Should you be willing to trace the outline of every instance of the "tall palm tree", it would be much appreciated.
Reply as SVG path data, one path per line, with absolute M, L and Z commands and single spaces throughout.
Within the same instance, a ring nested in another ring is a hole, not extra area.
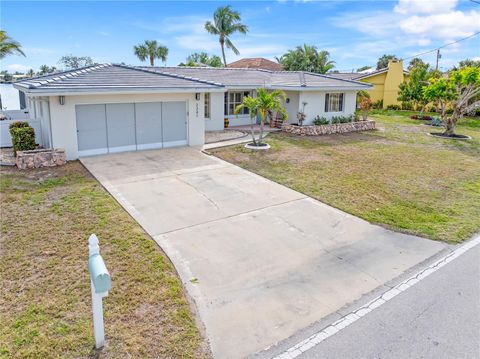
M 168 49 L 166 46 L 158 45 L 156 40 L 145 40 L 144 43 L 136 46 L 134 46 L 134 54 L 142 61 L 146 61 L 147 57 L 150 62 L 150 66 L 154 66 L 154 61 L 156 58 L 161 60 L 165 63 L 168 55 Z
M 223 58 L 224 66 L 227 66 L 224 46 L 230 49 L 237 55 L 241 54 L 239 51 L 230 40 L 230 36 L 236 32 L 244 34 L 248 33 L 248 27 L 240 22 L 241 20 L 240 13 L 236 11 L 232 10 L 231 6 L 226 6 L 224 7 L 220 7 L 214 12 L 213 23 L 210 21 L 205 22 L 205 29 L 211 34 L 218 36 Z
M 22 51 L 21 46 L 18 42 L 9 37 L 6 31 L 4 30 L 0 30 L 0 59 L 4 59 L 7 55 L 11 55 L 16 54 L 25 56 L 25 53 Z

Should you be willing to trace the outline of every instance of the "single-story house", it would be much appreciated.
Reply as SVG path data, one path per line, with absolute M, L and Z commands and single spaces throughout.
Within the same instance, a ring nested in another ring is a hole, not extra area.
M 223 130 L 224 119 L 228 117 L 231 126 L 250 124 L 250 116 L 246 110 L 241 114 L 235 115 L 234 110 L 245 96 L 255 96 L 256 88 L 279 89 L 286 91 L 287 97 L 285 105 L 291 122 L 295 122 L 298 111 L 304 110 L 307 116 L 306 123 L 311 123 L 316 116 L 328 117 L 353 114 L 356 106 L 356 94 L 358 90 L 370 89 L 370 85 L 355 81 L 335 78 L 331 76 L 302 72 L 273 71 L 253 69 L 169 67 L 133 67 L 121 65 L 102 64 L 25 80 L 13 84 L 16 88 L 25 93 L 31 119 L 40 119 L 42 134 L 42 145 L 46 148 L 65 148 L 68 160 L 84 156 L 116 152 L 177 146 L 200 146 L 204 145 L 205 131 Z
M 231 63 L 226 66 L 232 68 L 242 68 L 259 69 L 263 69 L 273 71 L 283 71 L 283 65 L 279 63 L 260 57 L 261 58 L 244 58 Z
M 403 82 L 409 80 L 409 72 L 403 69 L 403 60 L 390 60 L 387 68 L 369 72 L 335 73 L 328 74 L 336 77 L 351 80 L 363 82 L 373 85 L 373 87 L 368 91 L 373 102 L 379 101 L 383 101 L 383 108 L 387 108 L 388 105 L 401 105 L 397 98 L 399 94 L 399 85 Z

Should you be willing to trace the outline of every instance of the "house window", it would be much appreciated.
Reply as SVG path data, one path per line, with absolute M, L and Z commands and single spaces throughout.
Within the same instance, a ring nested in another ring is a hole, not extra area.
M 205 93 L 204 96 L 204 117 L 206 118 L 210 118 L 211 108 L 211 106 L 210 93 Z
M 239 92 L 229 92 L 225 93 L 225 104 L 224 111 L 225 115 L 235 115 L 235 110 L 237 106 L 243 103 L 243 99 L 247 96 L 251 96 L 250 91 L 243 91 Z M 245 108 L 238 114 L 247 114 L 249 113 L 247 108 Z
M 344 94 L 342 93 L 327 93 L 325 97 L 325 112 L 341 112 L 343 111 L 344 101 Z

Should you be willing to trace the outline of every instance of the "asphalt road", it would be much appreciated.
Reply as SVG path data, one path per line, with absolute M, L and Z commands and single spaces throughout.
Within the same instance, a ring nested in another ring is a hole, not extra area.
M 437 359 L 446 358 L 480 358 L 480 246 L 479 244 L 423 280 L 346 328 L 302 354 L 299 358 L 328 358 L 355 359 L 363 358 L 374 359 L 433 358 Z

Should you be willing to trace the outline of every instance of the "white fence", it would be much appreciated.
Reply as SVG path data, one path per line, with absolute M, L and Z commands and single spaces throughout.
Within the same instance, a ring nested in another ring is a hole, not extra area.
M 33 127 L 35 131 L 36 143 L 41 144 L 42 142 L 42 138 L 41 125 L 39 119 L 30 119 L 27 114 L 24 113 L 24 111 L 19 110 L 17 111 L 2 111 L 1 113 L 7 116 L 8 119 L 4 120 L 0 120 L 0 147 L 11 147 L 12 143 L 10 134 L 9 129 L 10 124 L 17 121 L 25 121 L 29 123 Z

